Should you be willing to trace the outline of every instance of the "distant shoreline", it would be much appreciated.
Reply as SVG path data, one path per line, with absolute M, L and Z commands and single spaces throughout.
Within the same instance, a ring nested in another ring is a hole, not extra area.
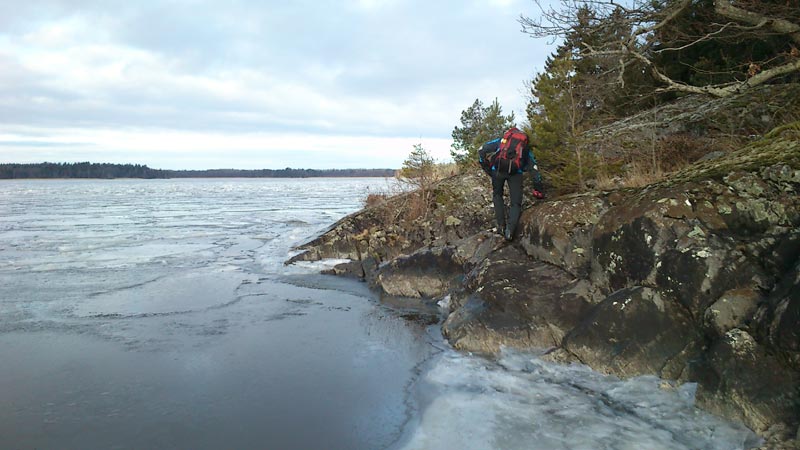
M 249 170 L 237 169 L 179 170 L 152 169 L 145 165 L 97 163 L 79 163 L 0 164 L 0 179 L 164 179 L 187 178 L 339 178 L 394 177 L 396 171 L 392 169 L 294 169 L 290 168 Z

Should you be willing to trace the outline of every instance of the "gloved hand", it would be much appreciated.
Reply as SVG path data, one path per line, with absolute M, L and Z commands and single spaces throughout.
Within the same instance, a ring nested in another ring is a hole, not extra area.
M 532 192 L 533 197 L 534 197 L 537 199 L 544 199 L 545 197 L 545 195 L 541 192 L 535 189 Z

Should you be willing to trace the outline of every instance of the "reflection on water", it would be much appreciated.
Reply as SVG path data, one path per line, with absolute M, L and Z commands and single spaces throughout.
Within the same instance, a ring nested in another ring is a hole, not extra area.
M 0 183 L 0 362 L 0 448 L 384 448 L 396 441 L 416 407 L 408 392 L 420 365 L 435 349 L 426 343 L 427 335 L 375 301 L 363 284 L 314 275 L 315 267 L 283 267 L 291 246 L 359 207 L 358 198 L 374 180 L 154 180 L 113 181 L 30 181 Z
M 169 315 L 95 316 L 83 319 L 79 326 L 43 326 L 30 333 L 22 330 L 0 334 L 0 360 L 13 363 L 0 368 L 0 402 L 12 408 L 0 408 L 0 436 L 5 444 L 46 448 L 252 448 L 267 443 L 275 448 L 383 448 L 395 441 L 414 408 L 407 392 L 418 363 L 428 357 L 432 349 L 424 341 L 424 334 L 391 311 L 374 304 L 364 293 L 304 288 L 277 282 L 262 282 L 263 296 L 249 296 L 227 306 Z

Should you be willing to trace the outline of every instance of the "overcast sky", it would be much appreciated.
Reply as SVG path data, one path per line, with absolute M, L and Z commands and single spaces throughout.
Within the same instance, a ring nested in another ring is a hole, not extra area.
M 180 169 L 231 168 L 398 168 L 415 143 L 420 143 L 439 160 L 449 159 L 450 135 L 462 112 L 477 98 L 489 104 L 496 96 L 506 112 L 515 111 L 519 121 L 524 119 L 524 83 L 540 69 L 553 47 L 521 33 L 517 17 L 537 13 L 533 0 L 356 0 L 232 1 L 0 0 L 0 162 L 74 162 L 81 161 L 147 164 L 155 168 Z

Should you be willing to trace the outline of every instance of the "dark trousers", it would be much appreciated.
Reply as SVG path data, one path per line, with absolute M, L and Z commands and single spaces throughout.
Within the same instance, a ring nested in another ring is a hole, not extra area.
M 493 202 L 498 231 L 503 232 L 507 225 L 511 236 L 513 236 L 519 220 L 521 213 L 523 174 L 508 174 L 495 172 L 492 177 L 493 197 Z M 504 198 L 504 185 L 507 181 L 510 195 L 510 207 L 508 215 L 508 220 L 506 221 Z

